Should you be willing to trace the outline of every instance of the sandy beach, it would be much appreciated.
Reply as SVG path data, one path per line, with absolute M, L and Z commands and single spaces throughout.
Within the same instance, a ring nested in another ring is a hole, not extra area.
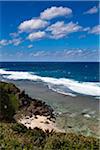
M 24 125 L 28 128 L 29 128 L 33 129 L 37 127 L 38 128 L 42 129 L 44 131 L 48 130 L 50 133 L 53 129 L 53 131 L 60 132 L 64 132 L 64 130 L 61 130 L 56 127 L 56 123 L 54 123 L 54 122 L 49 120 L 48 117 L 44 116 L 40 116 L 40 115 L 35 116 L 33 115 L 32 117 L 26 116 L 22 117 L 19 121 L 18 119 L 18 122 Z

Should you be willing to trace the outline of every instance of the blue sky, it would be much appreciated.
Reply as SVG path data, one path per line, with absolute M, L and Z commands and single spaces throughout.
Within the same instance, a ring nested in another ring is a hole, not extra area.
M 100 7 L 98 1 L 74 1 L 76 2 L 70 1 L 57 1 L 53 2 L 47 1 L 20 2 L 21 1 L 15 2 L 0 2 L 1 11 L 0 14 L 1 18 L 1 22 L 0 31 L 1 31 L 0 38 L 0 57 L 1 61 L 98 61 L 99 45 L 98 46 L 100 30 L 99 19 L 98 20 L 99 14 L 99 9 Z

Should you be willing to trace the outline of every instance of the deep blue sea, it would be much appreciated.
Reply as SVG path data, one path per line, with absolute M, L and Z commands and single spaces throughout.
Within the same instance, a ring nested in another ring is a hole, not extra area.
M 47 84 L 49 88 L 60 93 L 67 94 L 70 92 L 71 93 L 78 93 L 88 95 L 96 96 L 96 97 L 100 96 L 100 92 L 99 75 L 99 63 L 97 62 L 0 62 L 0 74 L 2 79 L 15 80 L 22 80 L 39 81 L 44 83 Z

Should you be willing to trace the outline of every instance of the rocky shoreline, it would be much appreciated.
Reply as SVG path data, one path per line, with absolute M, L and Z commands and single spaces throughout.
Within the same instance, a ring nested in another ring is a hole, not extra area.
M 27 127 L 27 123 L 25 123 L 25 120 L 29 122 L 30 122 L 30 127 L 28 122 L 28 125 L 29 127 L 33 129 L 33 128 L 38 127 L 44 130 L 48 130 L 50 131 L 54 129 L 55 130 L 61 131 L 56 128 L 55 119 L 56 119 L 55 117 L 54 110 L 48 105 L 46 103 L 36 99 L 33 99 L 26 94 L 25 95 L 25 91 L 22 91 L 18 88 L 12 83 L 10 83 L 0 82 L 0 91 L 3 93 L 2 98 L 5 92 L 6 93 L 9 95 L 15 96 L 15 101 L 17 101 L 12 103 L 17 103 L 18 106 L 15 111 L 13 115 L 12 116 L 13 119 L 18 122 L 21 123 Z M 4 110 L 2 111 L 1 109 L 1 117 L 0 119 L 3 120 L 9 121 L 9 115 L 8 118 L 6 118 L 3 113 L 5 110 L 9 109 L 9 104 L 6 103 L 6 105 L 2 100 L 1 104 L 2 103 Z M 31 124 L 35 124 L 35 126 L 33 125 Z M 14 107 L 13 109 L 15 109 Z M 37 125 L 36 123 L 37 121 Z
M 76 134 L 71 132 L 64 132 L 64 131 L 57 128 L 55 121 L 55 115 L 53 110 L 50 106 L 43 102 L 39 100 L 30 98 L 24 91 L 22 91 L 13 84 L 11 83 L 0 82 L 0 123 L 1 121 L 0 130 L 0 149 L 10 149 L 8 150 L 15 149 L 27 149 L 31 150 L 35 149 L 42 150 L 53 150 L 58 148 L 59 150 L 66 149 L 88 149 L 95 149 L 99 150 L 99 139 L 92 137 L 88 136 L 84 136 L 80 134 Z

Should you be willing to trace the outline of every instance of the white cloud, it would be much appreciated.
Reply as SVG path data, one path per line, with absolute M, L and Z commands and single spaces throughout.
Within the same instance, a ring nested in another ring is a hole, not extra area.
M 40 31 L 36 32 L 30 33 L 28 37 L 26 38 L 32 41 L 35 40 L 40 39 L 44 37 L 45 37 L 46 33 L 43 31 Z
M 31 31 L 37 29 L 43 28 L 47 26 L 48 24 L 48 22 L 41 19 L 35 19 L 37 18 L 29 20 L 28 20 L 21 23 L 18 28 L 19 28 L 20 31 L 23 32 Z
M 54 7 L 48 8 L 42 12 L 41 11 L 40 17 L 43 19 L 49 20 L 56 17 L 61 16 L 69 15 L 73 12 L 72 11 L 70 8 L 59 6 L 61 7 L 52 6 Z
M 36 57 L 45 56 L 47 55 L 47 52 L 43 51 L 39 51 L 31 53 L 30 52 L 30 56 Z
M 68 49 L 57 51 L 52 51 L 54 52 L 50 51 L 46 51 L 40 50 L 42 51 L 37 51 L 29 53 L 30 58 L 31 57 L 38 58 L 42 58 L 40 59 L 44 58 L 48 60 L 49 57 L 49 60 L 56 60 L 54 59 L 59 60 L 64 60 L 71 61 L 69 60 L 79 61 L 84 60 L 88 61 L 87 60 L 89 61 L 98 60 L 98 50 L 92 50 L 77 48 L 71 48 L 73 49 Z
M 9 41 L 4 39 L 3 39 L 1 40 L 0 41 L 0 46 L 5 46 L 9 44 Z
M 21 38 L 14 38 L 16 39 L 9 40 L 9 44 L 14 44 L 12 45 L 17 46 L 22 42 Z
M 15 38 L 17 39 L 8 40 L 4 39 L 0 41 L 0 46 L 4 46 L 12 44 L 15 46 L 17 46 L 22 42 L 21 38 Z
M 51 54 L 52 56 L 50 57 L 54 57 L 53 56 L 59 59 L 63 58 L 61 59 L 66 60 L 74 60 L 75 61 L 76 60 L 81 61 L 82 60 L 86 60 L 90 61 L 94 59 L 97 60 L 98 60 L 98 51 L 96 50 L 90 50 L 86 49 L 88 50 L 82 49 L 75 48 L 77 49 L 73 48 L 75 49 L 68 49 L 61 51 L 58 52 L 58 51 L 53 54 Z
M 86 14 L 94 14 L 98 12 L 99 10 L 99 8 L 95 6 L 91 8 L 85 12 L 83 13 Z
M 83 31 L 89 31 L 90 29 L 90 27 L 85 27 L 87 28 L 83 28 Z
M 98 34 L 96 35 L 100 34 L 100 25 L 96 25 L 98 26 L 95 26 L 91 29 L 90 29 L 88 33 L 94 34 Z
M 59 39 L 66 36 L 71 33 L 79 31 L 79 30 L 83 28 L 77 24 L 79 23 L 75 23 L 71 22 L 67 24 L 66 25 L 63 21 L 59 21 L 57 22 L 54 24 L 53 24 L 46 29 L 46 31 L 50 31 L 51 33 L 51 38 L 58 39 Z
M 31 43 L 29 46 L 28 44 L 28 48 L 32 48 L 33 46 Z

